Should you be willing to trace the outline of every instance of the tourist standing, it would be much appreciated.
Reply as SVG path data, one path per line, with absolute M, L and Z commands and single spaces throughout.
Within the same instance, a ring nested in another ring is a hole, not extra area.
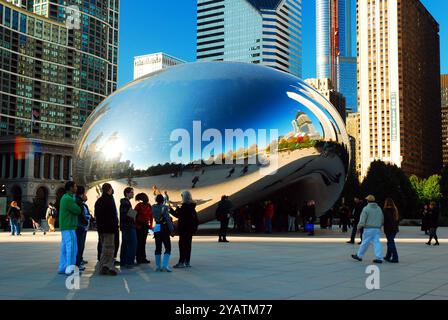
M 439 224 L 439 208 L 438 210 L 437 205 L 435 202 L 431 202 L 429 206 L 429 240 L 427 244 L 427 245 L 431 245 L 431 243 L 433 239 L 436 241 L 434 245 L 436 246 L 440 245 L 438 240 L 437 231 Z
M 144 193 L 139 193 L 134 199 L 139 202 L 135 208 L 136 213 L 137 211 L 136 220 L 137 249 L 136 256 L 137 264 L 149 264 L 150 262 L 146 256 L 146 243 L 149 229 L 152 229 L 153 217 L 152 212 L 152 208 L 150 204 L 148 195 Z
M 196 205 L 192 199 L 191 193 L 189 191 L 185 191 L 181 193 L 182 201 L 182 206 L 174 210 L 170 208 L 171 214 L 178 219 L 179 245 L 179 249 L 180 255 L 179 262 L 173 268 L 187 268 L 191 267 L 190 263 L 192 244 L 192 239 L 193 235 L 197 232 L 198 224 L 199 224 L 196 209 L 195 210 Z
M 265 204 L 264 219 L 265 217 L 265 232 L 268 234 L 272 234 L 272 221 L 274 217 L 275 212 L 273 211 L 275 210 L 274 205 L 272 201 L 268 200 Z
M 350 223 L 350 210 L 346 204 L 344 202 L 339 209 L 340 222 L 339 227 L 343 226 L 342 227 L 342 232 L 344 233 L 348 232 L 348 226 Z
M 421 231 L 425 231 L 425 235 L 429 235 L 430 223 L 430 219 L 429 204 L 425 204 L 422 211 L 422 222 Z
M 85 267 L 86 261 L 83 260 L 83 255 L 85 247 L 87 232 L 89 228 L 90 216 L 90 212 L 88 207 L 86 203 L 88 199 L 87 197 L 85 188 L 82 186 L 78 186 L 76 193 L 76 202 L 80 207 L 82 212 L 78 217 L 78 225 L 76 231 L 77 243 L 78 251 L 77 255 L 76 264 L 80 271 L 84 271 Z
M 316 219 L 316 211 L 315 202 L 314 200 L 310 200 L 306 208 L 306 212 L 305 214 L 307 221 L 307 223 L 310 227 L 308 236 L 314 236 L 314 226 Z
M 355 242 L 356 235 L 358 231 L 358 226 L 360 220 L 361 214 L 365 206 L 364 201 L 360 198 L 362 197 L 355 197 L 354 200 L 354 207 L 352 217 L 353 215 L 353 227 L 350 241 L 346 242 L 353 245 Z M 363 228 L 359 229 L 359 233 L 361 238 L 361 242 L 359 244 L 362 242 Z
M 95 202 L 95 217 L 97 224 L 97 229 L 99 236 L 100 255 L 99 270 L 101 275 L 107 275 L 116 276 L 118 273 L 114 266 L 114 248 L 115 236 L 118 231 L 118 219 L 117 210 L 113 196 L 114 192 L 113 188 L 108 182 L 102 185 L 102 196 Z
M 20 223 L 21 215 L 20 208 L 17 203 L 16 201 L 12 201 L 9 209 L 7 215 L 9 219 L 11 228 L 11 235 L 14 236 L 14 235 L 19 236 L 21 235 Z
M 55 232 L 55 224 L 57 213 L 57 211 L 53 203 L 49 203 L 46 213 L 46 219 L 49 226 L 49 231 L 51 232 Z
M 399 213 L 397 208 L 394 202 L 391 198 L 386 198 L 384 206 L 384 232 L 386 236 L 387 240 L 387 252 L 386 256 L 383 260 L 393 263 L 398 263 L 399 259 L 397 250 L 395 242 L 395 238 L 399 231 Z
M 364 232 L 363 239 L 362 243 L 357 255 L 352 255 L 352 258 L 356 260 L 361 261 L 365 253 L 369 247 L 371 243 L 373 243 L 376 259 L 372 262 L 377 263 L 383 263 L 382 250 L 380 240 L 381 231 L 384 221 L 384 216 L 382 211 L 375 201 L 375 197 L 373 195 L 369 195 L 366 199 L 368 201 L 368 205 L 363 209 L 357 229 L 364 228 Z
M 233 205 L 228 196 L 224 195 L 223 195 L 220 202 L 219 201 L 218 206 L 216 210 L 216 217 L 219 222 L 220 220 L 219 241 L 217 242 L 223 242 L 227 243 L 229 242 L 226 237 L 230 218 L 231 217 L 231 213 L 233 209 Z M 245 218 L 244 214 L 245 213 L 240 211 L 239 215 Z M 240 220 L 240 218 L 237 219 Z
M 170 198 L 168 192 L 169 191 L 164 191 L 164 203 L 167 207 L 170 203 Z
M 286 199 L 285 203 L 284 204 L 286 212 L 287 210 L 288 220 L 288 232 L 295 232 L 296 230 L 297 211 L 293 204 Z
M 77 242 L 76 231 L 78 224 L 78 218 L 81 213 L 81 209 L 75 201 L 75 196 L 77 189 L 77 185 L 72 181 L 68 181 L 65 186 L 65 193 L 60 202 L 60 227 L 62 238 L 60 260 L 58 271 L 59 274 L 65 274 L 69 276 L 75 272 L 76 259 L 77 255 Z
M 128 187 L 124 189 L 124 197 L 120 201 L 120 228 L 122 236 L 122 240 L 120 254 L 120 267 L 131 268 L 135 265 L 135 261 L 137 249 L 137 237 L 135 224 L 136 212 L 132 209 L 132 205 L 130 200 L 134 198 L 134 191 L 132 187 Z
M 161 195 L 157 195 L 156 200 L 156 204 L 152 208 L 152 212 L 155 222 L 154 231 L 154 235 L 156 247 L 155 251 L 156 267 L 156 272 L 160 272 L 162 271 L 169 272 L 173 271 L 169 268 L 169 261 L 171 253 L 171 241 L 170 236 L 174 236 L 174 227 L 171 218 L 169 214 L 169 208 L 164 204 L 164 197 Z M 161 267 L 161 263 L 162 243 L 165 249 L 163 261 L 163 267 Z

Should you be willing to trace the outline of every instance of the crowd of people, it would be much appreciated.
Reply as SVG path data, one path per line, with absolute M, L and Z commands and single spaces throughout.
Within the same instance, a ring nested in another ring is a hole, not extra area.
M 185 191 L 181 194 L 182 198 L 181 206 L 172 207 L 170 203 L 167 204 L 167 195 L 157 194 L 154 205 L 150 205 L 148 195 L 144 193 L 137 194 L 134 199 L 139 203 L 133 208 L 131 201 L 134 197 L 134 190 L 131 186 L 125 189 L 119 208 L 116 207 L 113 188 L 110 184 L 106 183 L 101 186 L 101 195 L 95 203 L 94 214 L 99 238 L 98 245 L 99 274 L 115 276 L 119 274 L 118 265 L 122 269 L 132 269 L 135 265 L 151 263 L 146 254 L 146 243 L 149 232 L 154 235 L 155 243 L 155 257 L 156 271 L 172 272 L 169 263 L 171 252 L 171 239 L 174 235 L 175 230 L 171 215 L 178 219 L 179 249 L 180 260 L 172 268 L 190 268 L 192 238 L 198 227 L 197 213 L 190 192 Z M 77 266 L 81 272 L 85 270 L 85 266 L 88 262 L 83 259 L 83 255 L 87 231 L 93 218 L 86 203 L 87 197 L 85 188 L 77 185 L 73 182 L 68 182 L 65 187 L 66 192 L 60 203 L 59 218 L 60 228 L 62 236 L 60 260 L 58 273 L 68 275 L 74 274 Z M 120 249 L 120 261 L 116 259 Z M 163 261 L 162 260 L 162 247 L 164 248 Z M 121 232 L 121 247 L 120 242 L 119 232 Z
M 171 238 L 174 237 L 175 229 L 171 216 L 177 218 L 177 231 L 179 235 L 179 261 L 172 268 L 190 268 L 193 235 L 197 232 L 199 222 L 197 217 L 196 206 L 189 191 L 181 192 L 182 203 L 173 207 L 166 190 L 163 196 L 155 185 L 152 190 L 155 197 L 155 204 L 151 205 L 147 194 L 141 193 L 134 195 L 133 187 L 127 187 L 124 191 L 119 207 L 116 207 L 112 185 L 106 183 L 101 186 L 101 195 L 95 203 L 93 216 L 87 205 L 86 189 L 70 181 L 65 186 L 65 193 L 61 199 L 58 211 L 53 203 L 49 204 L 46 214 L 46 219 L 50 231 L 54 232 L 57 217 L 61 233 L 61 249 L 58 273 L 69 275 L 75 272 L 75 267 L 84 272 L 87 262 L 83 257 L 87 233 L 94 220 L 98 234 L 98 251 L 99 271 L 101 275 L 118 275 L 117 265 L 122 269 L 130 269 L 139 264 L 150 264 L 146 251 L 148 234 L 153 235 L 155 246 L 154 252 L 156 271 L 173 272 L 169 265 L 171 253 Z M 361 262 L 370 245 L 373 244 L 375 255 L 375 263 L 389 262 L 398 264 L 399 260 L 395 239 L 399 231 L 400 214 L 392 198 L 387 198 L 382 207 L 377 204 L 374 196 L 370 195 L 364 199 L 359 196 L 355 197 L 351 209 L 344 201 L 339 207 L 331 209 L 319 218 L 321 229 L 332 228 L 334 217 L 339 216 L 339 226 L 345 234 L 352 228 L 349 244 L 355 244 L 356 235 L 360 234 L 359 251 L 351 257 Z M 316 204 L 314 200 L 305 201 L 301 206 L 295 205 L 285 197 L 274 201 L 268 200 L 257 202 L 236 208 L 228 196 L 224 194 L 216 209 L 216 218 L 220 223 L 218 242 L 228 243 L 227 235 L 230 221 L 234 220 L 234 229 L 238 232 L 262 232 L 270 234 L 274 231 L 304 232 L 313 237 L 316 220 Z M 423 207 L 421 231 L 430 237 L 426 244 L 440 245 L 437 234 L 440 213 L 436 202 L 430 202 Z M 13 200 L 7 213 L 11 228 L 11 235 L 21 235 L 23 220 L 22 211 L 17 202 Z M 387 254 L 383 258 L 380 240 L 382 228 L 387 240 Z M 35 231 L 39 227 L 37 219 L 32 218 Z M 138 203 L 134 207 L 131 202 L 132 198 Z M 121 258 L 117 261 L 118 251 Z

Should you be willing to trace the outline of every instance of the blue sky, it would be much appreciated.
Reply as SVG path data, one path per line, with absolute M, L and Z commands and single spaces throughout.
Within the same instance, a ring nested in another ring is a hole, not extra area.
M 196 29 L 196 17 L 195 6 L 196 0 L 123 0 L 121 4 L 119 73 L 119 87 L 132 80 L 133 76 L 133 57 L 140 55 L 162 51 L 188 61 L 195 61 Z M 302 0 L 303 12 L 303 27 L 302 31 L 303 41 L 303 78 L 315 77 L 315 0 Z M 433 15 L 440 25 L 441 49 L 441 73 L 448 73 L 448 0 L 420 0 Z M 355 0 L 352 0 L 353 17 L 355 17 Z M 354 33 L 353 41 L 356 42 Z M 355 25 L 352 30 L 355 31 Z

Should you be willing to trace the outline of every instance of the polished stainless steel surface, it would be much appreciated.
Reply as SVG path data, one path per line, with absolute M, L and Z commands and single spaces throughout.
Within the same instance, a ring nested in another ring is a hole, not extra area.
M 100 184 L 110 181 L 114 187 L 117 201 L 122 197 L 122 190 L 130 184 L 139 192 L 147 192 L 150 196 L 167 191 L 172 202 L 179 202 L 182 190 L 190 190 L 198 205 L 200 220 L 204 222 L 214 218 L 214 208 L 222 195 L 226 193 L 237 206 L 268 198 L 284 189 L 290 200 L 298 203 L 315 199 L 318 215 L 328 210 L 339 197 L 344 185 L 349 161 L 349 141 L 342 118 L 331 104 L 317 92 L 295 76 L 263 66 L 239 63 L 204 62 L 180 65 L 159 73 L 138 79 L 119 90 L 104 101 L 86 121 L 75 149 L 74 174 L 76 183 L 89 186 L 89 202 L 91 207 L 99 194 Z M 240 129 L 250 135 L 248 139 L 226 139 L 226 129 Z M 184 138 L 187 133 L 189 140 Z

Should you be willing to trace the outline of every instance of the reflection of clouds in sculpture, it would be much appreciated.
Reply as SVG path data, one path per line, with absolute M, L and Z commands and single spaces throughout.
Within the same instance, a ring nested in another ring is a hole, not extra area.
M 200 176 L 192 196 L 203 201 L 198 209 L 205 217 L 224 191 L 238 205 L 243 201 L 252 201 L 297 183 L 298 192 L 294 199 L 298 201 L 303 197 L 310 197 L 318 200 L 318 207 L 324 209 L 337 199 L 344 183 L 330 177 L 346 174 L 347 162 L 344 153 L 349 145 L 343 122 L 332 105 L 297 77 L 270 68 L 251 64 L 231 63 L 192 63 L 177 66 L 150 76 L 143 77 L 125 86 L 104 101 L 87 120 L 81 132 L 75 150 L 74 172 L 78 183 L 94 186 L 107 181 L 112 182 L 117 193 L 130 182 L 137 184 L 138 191 L 150 193 L 149 189 L 154 185 L 168 191 L 174 202 L 182 190 L 191 190 L 193 176 Z M 172 161 L 171 152 L 176 143 L 170 140 L 171 132 L 182 128 L 191 138 L 189 159 Z M 222 135 L 221 147 L 206 149 L 214 139 L 200 141 L 198 150 L 193 149 L 194 121 L 201 122 L 200 136 L 209 129 L 213 129 Z M 226 129 L 256 132 L 254 138 L 226 143 L 225 136 Z M 341 151 L 336 157 L 323 157 L 322 141 L 334 141 Z M 276 164 L 280 167 L 274 176 L 263 176 L 262 169 Z M 321 176 L 322 171 L 327 178 L 331 185 L 326 186 Z M 271 129 L 278 133 L 274 139 L 270 134 Z M 263 142 L 262 129 L 268 133 Z M 218 166 L 218 158 L 224 164 Z M 280 152 L 276 155 L 277 146 Z

